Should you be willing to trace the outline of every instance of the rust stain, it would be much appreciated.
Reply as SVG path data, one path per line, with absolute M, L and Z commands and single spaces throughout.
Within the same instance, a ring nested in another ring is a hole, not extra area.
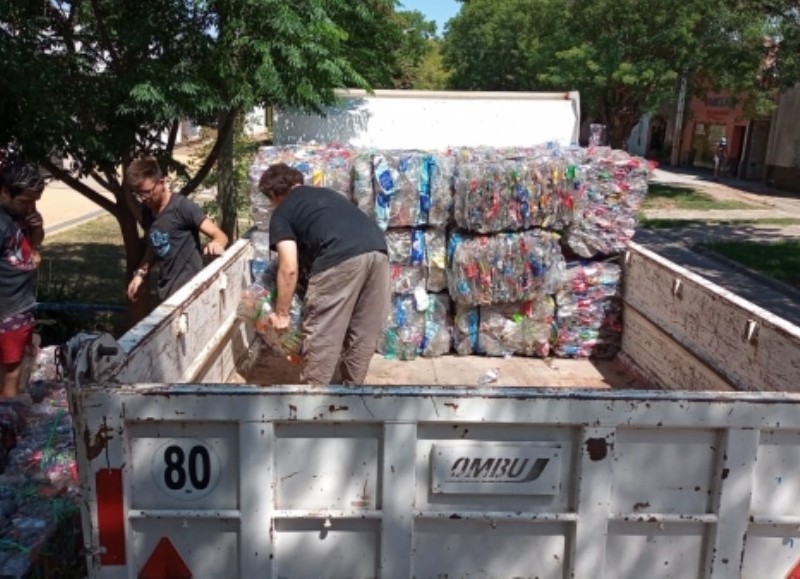
M 370 503 L 370 499 L 368 489 L 369 481 L 365 480 L 361 495 L 359 495 L 358 500 L 351 501 L 351 506 L 358 508 L 365 508 L 369 507 Z
M 457 411 L 459 406 L 458 404 L 450 402 L 446 403 L 444 403 L 444 406 L 447 407 L 451 408 L 453 411 Z
M 633 505 L 633 509 L 635 513 L 642 509 L 650 507 L 650 503 L 648 502 L 638 502 Z
M 340 406 L 330 405 L 328 410 L 331 413 L 350 410 L 348 406 Z
M 83 437 L 88 459 L 93 460 L 107 449 L 108 442 L 113 438 L 110 433 L 114 430 L 106 424 L 105 419 L 103 424 L 93 436 L 88 426 L 86 426 L 83 432 Z
M 603 460 L 608 456 L 608 442 L 603 438 L 593 438 L 586 441 L 586 448 L 591 460 L 595 462 Z
M 721 477 L 722 480 L 726 480 L 728 478 L 730 471 L 730 469 L 728 468 L 724 468 L 722 472 Z
M 290 404 L 289 407 L 289 412 L 290 410 L 289 416 L 289 420 L 297 420 L 297 407 L 294 405 Z

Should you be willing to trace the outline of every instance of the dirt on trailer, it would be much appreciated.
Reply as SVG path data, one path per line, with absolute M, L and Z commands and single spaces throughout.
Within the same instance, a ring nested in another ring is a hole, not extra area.
M 372 360 L 365 384 L 381 386 L 389 385 L 452 386 L 548 387 L 610 389 L 653 389 L 654 387 L 631 369 L 628 365 L 618 358 L 608 360 L 510 357 L 504 358 L 476 356 L 459 356 L 451 355 L 432 358 L 419 357 L 413 360 L 390 360 L 376 354 Z M 300 384 L 299 367 L 293 366 L 285 359 L 263 348 L 252 354 L 249 370 L 237 377 L 236 382 L 269 385 Z M 333 382 L 338 383 L 336 375 Z

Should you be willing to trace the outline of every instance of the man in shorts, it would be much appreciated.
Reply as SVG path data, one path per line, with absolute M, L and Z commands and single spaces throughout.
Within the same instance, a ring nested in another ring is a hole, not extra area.
M 36 209 L 36 203 L 41 197 L 45 183 L 37 167 L 16 161 L 11 161 L 2 167 L 0 178 L 0 387 L 0 399 L 14 398 L 19 394 L 21 366 L 27 349 L 31 342 L 34 328 L 35 282 L 36 270 L 41 262 L 40 249 L 44 236 L 42 217 Z

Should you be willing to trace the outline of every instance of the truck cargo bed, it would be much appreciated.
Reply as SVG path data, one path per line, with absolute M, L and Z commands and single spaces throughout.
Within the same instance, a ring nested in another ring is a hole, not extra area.
M 472 385 L 479 386 L 482 378 L 492 371 L 497 375 L 496 380 L 489 380 L 487 384 L 516 387 L 528 386 L 612 389 L 649 389 L 655 388 L 620 359 L 604 360 L 572 359 L 547 359 L 516 357 L 505 358 L 474 356 L 446 356 L 431 358 L 419 358 L 407 361 L 388 360 L 381 355 L 374 355 L 366 381 L 370 385 Z M 232 382 L 271 385 L 299 383 L 299 368 L 291 365 L 282 358 L 260 348 L 253 355 L 252 367 L 243 375 L 235 374 Z

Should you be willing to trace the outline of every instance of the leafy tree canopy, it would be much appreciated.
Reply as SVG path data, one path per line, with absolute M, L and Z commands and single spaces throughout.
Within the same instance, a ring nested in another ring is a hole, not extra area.
M 395 0 L 151 0 L 145 3 L 122 0 L 4 0 L 0 5 L 0 76 L 5 80 L 0 96 L 0 143 L 14 142 L 29 159 L 44 163 L 56 176 L 114 215 L 121 226 L 130 271 L 137 265 L 142 249 L 136 223 L 140 209 L 120 181 L 121 170 L 136 156 L 155 153 L 166 169 L 176 171 L 187 182 L 181 193 L 192 192 L 212 168 L 239 112 L 259 103 L 315 110 L 335 100 L 335 87 L 370 87 L 370 80 L 379 78 L 374 69 L 388 47 L 375 42 L 376 38 L 397 38 L 399 24 L 392 17 Z M 171 157 L 180 118 L 191 118 L 205 124 L 217 124 L 219 139 L 195 174 Z M 71 173 L 47 161 L 54 155 L 75 159 L 81 174 Z M 111 196 L 100 195 L 78 177 L 92 176 Z M 370 57 L 369 42 L 378 56 Z
M 769 51 L 770 23 L 761 9 L 753 8 L 744 12 L 732 3 L 721 0 L 689 0 L 675 4 L 657 0 L 467 0 L 458 15 L 450 22 L 443 49 L 445 64 L 452 69 L 451 88 L 477 90 L 578 90 L 586 113 L 608 125 L 611 145 L 620 147 L 641 114 L 674 97 L 678 79 L 684 74 L 693 79 L 697 90 L 711 86 L 750 96 L 752 107 L 763 110 L 771 95 L 771 87 L 764 83 L 764 67 Z

